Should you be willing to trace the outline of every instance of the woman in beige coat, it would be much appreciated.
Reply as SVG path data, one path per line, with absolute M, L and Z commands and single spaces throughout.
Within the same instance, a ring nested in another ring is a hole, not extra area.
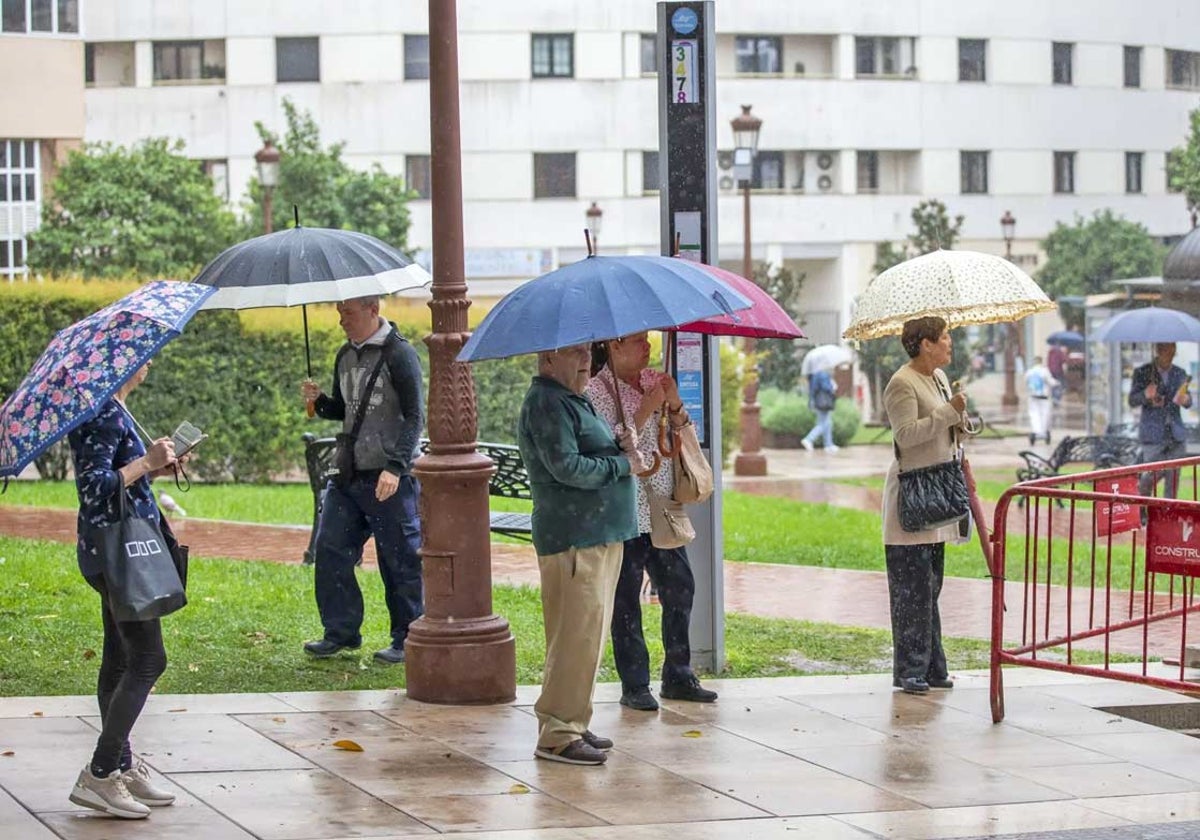
M 888 577 L 894 652 L 893 683 L 907 693 L 926 693 L 931 688 L 952 688 L 942 644 L 938 600 L 943 581 L 945 541 L 957 537 L 957 524 L 919 532 L 904 531 L 899 520 L 898 499 L 900 466 L 908 470 L 950 460 L 955 455 L 956 429 L 962 425 L 967 401 L 963 393 L 953 395 L 942 367 L 951 361 L 952 345 L 946 322 L 937 316 L 909 320 L 904 326 L 901 342 L 911 361 L 895 372 L 884 392 L 884 407 L 892 429 L 899 460 L 893 460 L 886 479 L 883 502 L 883 536 Z

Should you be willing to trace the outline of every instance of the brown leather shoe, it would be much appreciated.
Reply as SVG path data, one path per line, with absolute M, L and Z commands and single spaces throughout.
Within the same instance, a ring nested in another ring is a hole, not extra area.
M 535 751 L 535 757 L 542 759 L 577 765 L 603 765 L 607 759 L 606 753 L 588 744 L 583 738 L 579 738 L 559 748 L 537 747 Z

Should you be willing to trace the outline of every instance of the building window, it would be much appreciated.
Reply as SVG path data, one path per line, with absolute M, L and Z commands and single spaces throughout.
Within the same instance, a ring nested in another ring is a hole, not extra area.
M 406 167 L 406 184 L 409 191 L 415 194 L 418 199 L 430 199 L 432 192 L 431 165 L 431 155 L 406 155 L 405 163 Z
M 641 34 L 640 39 L 640 72 L 643 74 L 655 74 L 658 72 L 657 49 L 657 36 L 654 34 Z
M 755 154 L 753 162 L 751 185 L 753 189 L 768 190 L 782 190 L 784 186 L 784 166 L 783 153 L 776 151 L 760 151 Z
M 1200 89 L 1200 53 L 1167 49 L 1165 54 L 1167 77 L 1167 87 L 1189 89 Z
M 642 156 L 642 193 L 656 193 L 660 191 L 660 151 L 643 151 Z
M 573 34 L 538 34 L 532 34 L 532 77 L 537 78 L 573 78 Z
M 276 38 L 276 62 L 277 82 L 320 82 L 319 38 L 315 37 L 303 37 L 301 38 Z
M 856 76 L 861 78 L 878 76 L 891 77 L 903 76 L 916 77 L 915 59 L 915 39 L 910 37 L 872 37 L 856 37 Z
M 986 81 L 986 51 L 987 41 L 983 39 L 959 39 L 958 43 L 959 53 L 959 81 L 982 82 Z
M 962 194 L 986 194 L 988 190 L 988 173 L 989 153 L 985 151 L 961 151 L 960 156 L 960 189 Z
M 1141 194 L 1143 190 L 1143 152 L 1125 152 L 1125 191 L 1129 194 Z
M 534 198 L 576 197 L 576 153 L 534 153 Z
M 874 193 L 879 191 L 879 168 L 878 151 L 857 151 L 857 192 L 862 193 Z
M 0 277 L 9 278 L 26 273 L 26 235 L 37 228 L 41 212 L 40 145 L 36 140 L 0 140 Z
M 1075 152 L 1054 152 L 1054 193 L 1070 194 L 1075 192 L 1074 173 Z
M 0 0 L 0 31 L 19 33 L 35 32 L 40 33 L 79 33 L 79 19 L 78 0 Z
M 201 169 L 212 181 L 214 194 L 226 204 L 229 200 L 229 189 L 228 164 L 226 159 L 206 159 L 198 161 Z
M 225 57 L 224 42 L 219 40 L 204 41 L 182 41 L 154 42 L 153 47 L 153 76 L 155 84 L 208 81 L 223 82 L 225 77 Z
M 404 54 L 404 79 L 409 80 L 418 80 L 429 79 L 430 75 L 429 64 L 429 36 L 425 34 L 417 34 L 413 35 L 405 35 L 403 44 Z
M 1141 88 L 1141 80 L 1142 48 L 1137 46 L 1124 46 L 1124 88 Z
M 1073 85 L 1073 54 L 1074 44 L 1070 43 L 1054 42 L 1052 48 L 1052 70 L 1053 84 L 1060 85 Z
M 781 37 L 759 36 L 735 36 L 736 72 L 742 74 L 780 74 L 782 70 L 782 41 Z

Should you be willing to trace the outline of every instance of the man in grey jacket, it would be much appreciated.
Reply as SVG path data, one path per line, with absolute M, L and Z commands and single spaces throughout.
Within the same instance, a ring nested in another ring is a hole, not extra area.
M 324 638 L 304 644 L 305 652 L 319 659 L 362 646 L 363 599 L 354 571 L 367 539 L 373 535 L 391 623 L 391 644 L 375 653 L 375 659 L 385 664 L 403 663 L 408 626 L 423 613 L 418 505 L 419 485 L 410 469 L 419 452 L 419 438 L 423 425 L 422 374 L 416 352 L 389 322 L 379 316 L 380 298 L 366 297 L 338 303 L 340 322 L 348 340 L 336 357 L 332 397 L 324 394 L 312 379 L 302 382 L 302 394 L 322 418 L 343 420 L 343 434 L 353 435 L 363 399 L 368 401 L 354 440 L 338 445 L 353 445 L 353 476 L 342 476 L 326 488 L 315 544 L 315 595 L 324 630 Z M 375 373 L 369 395 L 365 392 Z

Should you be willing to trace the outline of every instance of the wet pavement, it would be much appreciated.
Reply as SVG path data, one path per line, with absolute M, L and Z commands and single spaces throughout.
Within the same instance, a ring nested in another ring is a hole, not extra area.
M 398 691 L 152 696 L 134 732 L 134 748 L 179 800 L 141 822 L 121 822 L 68 804 L 67 794 L 97 735 L 94 697 L 0 698 L 0 836 L 14 840 L 137 838 L 208 840 L 377 837 L 398 840 L 447 833 L 477 840 L 618 840 L 681 836 L 735 840 L 802 837 L 838 840 L 971 837 L 1088 829 L 1087 838 L 1160 836 L 1130 833 L 1133 827 L 1200 822 L 1200 743 L 1192 737 L 1123 718 L 1092 706 L 1175 704 L 1182 698 L 1152 689 L 1018 668 L 1010 673 L 1006 722 L 991 724 L 983 674 L 959 674 L 957 689 L 919 697 L 893 692 L 881 676 L 789 678 L 708 682 L 722 694 L 714 706 L 666 701 L 660 713 L 639 713 L 618 705 L 619 686 L 599 685 L 592 729 L 617 741 L 606 767 L 576 767 L 533 759 L 536 687 L 521 686 L 515 703 L 489 707 L 443 707 L 411 701 Z M 334 745 L 347 739 L 362 748 L 351 752 Z

